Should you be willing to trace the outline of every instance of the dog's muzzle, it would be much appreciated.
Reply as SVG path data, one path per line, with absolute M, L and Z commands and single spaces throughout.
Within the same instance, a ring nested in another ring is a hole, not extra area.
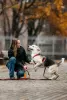
M 33 50 L 33 49 L 28 46 L 27 49 L 28 51 Z

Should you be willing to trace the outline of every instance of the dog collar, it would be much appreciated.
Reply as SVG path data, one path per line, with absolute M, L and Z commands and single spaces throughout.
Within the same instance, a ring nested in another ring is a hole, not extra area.
M 33 58 L 39 55 L 41 54 L 37 54 L 33 56 Z

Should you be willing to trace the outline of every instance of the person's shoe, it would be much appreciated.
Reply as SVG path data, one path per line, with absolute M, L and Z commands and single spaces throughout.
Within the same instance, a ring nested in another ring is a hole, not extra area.
M 14 77 L 10 77 L 10 80 L 14 80 L 16 78 Z

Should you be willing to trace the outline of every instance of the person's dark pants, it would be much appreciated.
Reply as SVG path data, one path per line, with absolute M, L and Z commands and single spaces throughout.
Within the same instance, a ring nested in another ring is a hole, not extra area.
M 9 70 L 9 74 L 10 78 L 14 77 L 14 71 L 16 60 L 16 58 L 15 57 L 11 57 L 7 63 L 6 65 Z
M 10 78 L 14 77 L 14 75 L 15 67 L 18 67 L 18 70 L 16 71 L 17 75 L 16 73 L 17 77 L 18 78 L 25 76 L 24 75 L 24 70 L 22 69 L 20 69 L 20 65 L 18 63 L 18 66 L 16 66 L 16 58 L 15 57 L 11 57 L 6 65 L 9 70 L 9 74 Z
M 25 71 L 23 70 L 18 70 L 16 74 L 18 79 L 24 76 Z
M 17 73 L 16 72 L 17 78 L 19 78 L 23 77 L 25 72 L 23 66 L 23 64 L 22 63 L 17 61 L 15 65 L 15 70 Z

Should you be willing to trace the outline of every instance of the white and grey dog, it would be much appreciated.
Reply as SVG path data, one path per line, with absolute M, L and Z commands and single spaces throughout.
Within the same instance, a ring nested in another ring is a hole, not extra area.
M 49 74 L 50 72 L 51 77 L 47 79 L 57 79 L 59 77 L 58 72 L 58 68 L 62 62 L 62 60 L 58 63 L 46 57 L 42 57 L 41 54 L 41 50 L 38 46 L 34 45 L 29 45 L 28 48 L 31 52 L 31 57 L 33 62 L 35 63 L 34 67 L 36 70 L 39 66 L 40 68 L 42 64 L 44 68 L 44 72 L 43 75 L 45 78 L 44 74 L 45 76 L 45 71 L 47 67 L 48 69 Z

